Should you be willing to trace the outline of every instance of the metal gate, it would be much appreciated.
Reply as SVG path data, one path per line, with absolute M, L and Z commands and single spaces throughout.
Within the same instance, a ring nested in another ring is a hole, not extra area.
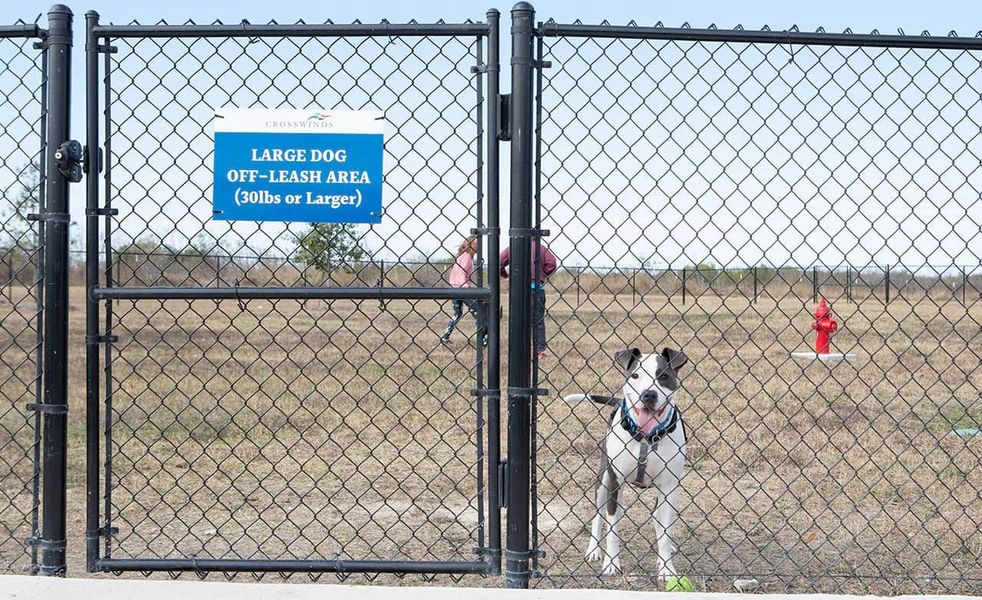
M 611 358 L 618 349 L 680 347 L 691 359 L 682 372 L 681 408 L 688 438 L 685 475 L 677 489 L 674 567 L 703 591 L 747 590 L 858 593 L 978 593 L 982 585 L 978 545 L 980 474 L 980 297 L 982 153 L 982 38 L 895 35 L 564 24 L 548 21 L 535 31 L 535 147 L 534 196 L 550 245 L 563 265 L 548 285 L 550 348 L 562 360 L 540 361 L 532 380 L 548 380 L 551 394 L 533 405 L 531 567 L 541 585 L 661 586 L 654 513 L 657 493 L 626 489 L 619 574 L 600 576 L 606 564 L 583 560 L 596 507 L 594 485 L 609 412 L 594 405 L 564 405 L 564 394 L 619 394 L 624 380 Z M 840 327 L 832 341 L 855 362 L 800 362 L 789 353 L 814 345 L 810 327 L 817 297 L 828 298 Z
M 0 368 L 0 571 L 35 572 L 38 564 L 38 516 L 39 510 L 41 412 L 33 409 L 42 404 L 44 231 L 29 215 L 44 213 L 47 63 L 42 41 L 47 31 L 35 24 L 18 23 L 0 28 L 0 194 Z
M 498 314 L 498 104 L 498 46 L 498 12 L 489 11 L 487 21 L 458 24 L 316 24 L 103 25 L 94 11 L 86 14 L 87 147 L 102 150 L 89 164 L 87 190 L 88 569 L 98 571 L 375 573 L 492 574 L 500 569 L 498 380 L 499 338 L 497 318 L 488 320 L 486 349 L 478 329 L 444 347 L 439 341 L 451 300 L 476 301 L 479 314 Z M 212 118 L 219 106 L 382 110 L 387 124 L 385 210 L 382 224 L 367 228 L 211 221 Z M 449 250 L 471 233 L 479 239 L 476 288 L 441 286 Z

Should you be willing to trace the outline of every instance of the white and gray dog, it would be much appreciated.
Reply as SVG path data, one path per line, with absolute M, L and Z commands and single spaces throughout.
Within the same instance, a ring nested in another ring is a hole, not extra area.
M 626 483 L 642 488 L 654 487 L 658 493 L 655 514 L 658 560 L 657 571 L 661 580 L 677 575 L 671 559 L 675 550 L 672 538 L 672 530 L 677 518 L 677 495 L 683 472 L 686 438 L 684 425 L 676 402 L 679 386 L 678 370 L 689 361 L 684 353 L 666 348 L 659 354 L 642 354 L 638 348 L 619 351 L 615 356 L 615 362 L 624 372 L 623 398 L 585 394 L 575 394 L 564 397 L 565 402 L 590 401 L 614 407 L 601 449 L 602 453 L 596 491 L 597 513 L 593 520 L 591 538 L 585 554 L 588 561 L 597 561 L 603 556 L 603 575 L 614 575 L 620 572 L 621 539 L 617 530 L 624 511 L 621 500 L 620 488 Z M 606 540 L 606 555 L 601 551 L 600 543 L 605 512 L 609 529 Z

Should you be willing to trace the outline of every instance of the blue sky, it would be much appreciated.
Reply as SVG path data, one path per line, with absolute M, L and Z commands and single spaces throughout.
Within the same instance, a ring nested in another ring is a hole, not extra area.
M 857 32 L 877 28 L 882 32 L 892 32 L 901 26 L 907 33 L 919 33 L 923 28 L 943 35 L 953 28 L 964 36 L 982 29 L 982 12 L 977 2 L 966 0 L 913 1 L 909 0 L 829 0 L 822 2 L 775 0 L 736 2 L 720 0 L 688 0 L 684 2 L 634 2 L 563 0 L 542 0 L 534 3 L 539 17 L 568 21 L 578 18 L 586 22 L 597 22 L 604 19 L 621 24 L 633 19 L 642 24 L 652 24 L 660 20 L 667 25 L 677 25 L 688 20 L 693 26 L 704 26 L 710 23 L 730 27 L 738 23 L 757 28 L 765 24 L 782 29 L 794 23 L 805 30 L 823 26 L 830 30 L 841 30 L 848 26 Z M 505 14 L 513 5 L 505 3 L 452 1 L 400 2 L 389 1 L 337 2 L 326 3 L 291 0 L 264 1 L 252 0 L 212 0 L 208 1 L 174 0 L 163 2 L 93 0 L 85 3 L 68 3 L 79 16 L 91 8 L 98 10 L 105 20 L 120 23 L 135 19 L 145 22 L 161 19 L 176 22 L 189 18 L 204 22 L 216 18 L 233 22 L 246 18 L 258 22 L 270 19 L 285 21 L 301 18 L 316 22 L 328 18 L 343 22 L 358 18 L 369 22 L 385 18 L 392 21 L 445 19 L 451 21 L 482 18 L 487 9 L 494 5 Z M 32 20 L 39 13 L 47 10 L 52 3 L 32 0 L 25 2 L 6 2 L 1 13 L 6 21 L 12 17 Z
M 835 179 L 849 179 L 858 189 L 820 189 L 799 185 L 809 175 L 791 174 L 799 183 L 791 193 L 782 187 L 739 184 L 739 189 L 716 182 L 710 186 L 698 169 L 708 154 L 705 149 L 696 147 L 696 134 L 668 128 L 680 153 L 685 153 L 689 164 L 659 167 L 651 162 L 665 154 L 665 147 L 650 148 L 650 140 L 640 140 L 631 149 L 621 148 L 623 154 L 632 152 L 643 161 L 626 172 L 627 181 L 619 184 L 605 174 L 617 174 L 614 166 L 605 162 L 605 153 L 583 143 L 575 149 L 587 163 L 578 169 L 573 161 L 564 160 L 570 143 L 555 126 L 551 131 L 546 127 L 545 167 L 555 175 L 543 185 L 543 201 L 556 209 L 546 208 L 546 226 L 559 231 L 566 222 L 573 224 L 552 239 L 571 262 L 598 266 L 648 262 L 654 265 L 675 265 L 707 260 L 721 264 L 756 264 L 759 260 L 774 264 L 790 262 L 838 264 L 843 261 L 861 265 L 882 262 L 905 262 L 912 265 L 978 262 L 982 240 L 977 221 L 967 215 L 979 206 L 973 198 L 961 198 L 952 208 L 963 213 L 953 219 L 945 216 L 940 198 L 949 191 L 936 175 L 948 167 L 934 159 L 915 160 L 928 167 L 928 179 L 918 182 L 914 176 L 883 193 L 892 194 L 900 209 L 918 206 L 912 197 L 904 197 L 903 185 L 918 195 L 923 189 L 929 197 L 923 206 L 925 213 L 905 222 L 895 220 L 896 209 L 873 192 L 876 215 L 870 219 L 868 209 L 857 198 L 870 193 L 864 188 L 887 181 L 887 172 L 905 165 L 892 163 L 870 175 L 836 174 Z M 848 27 L 859 34 L 876 28 L 882 33 L 896 33 L 899 28 L 914 36 L 925 29 L 938 36 L 955 29 L 961 36 L 974 36 L 982 27 L 982 10 L 971 2 L 953 0 L 873 2 L 830 0 L 826 2 L 763 1 L 742 3 L 694 0 L 668 3 L 553 1 L 535 2 L 539 21 L 554 17 L 557 21 L 597 23 L 605 19 L 619 25 L 633 20 L 642 25 L 652 25 L 660 21 L 667 26 L 678 26 L 687 21 L 692 27 L 704 27 L 712 23 L 723 29 L 740 24 L 749 30 L 768 25 L 775 30 L 797 25 L 801 30 L 812 31 L 821 26 L 830 32 L 839 32 Z M 286 0 L 260 2 L 251 0 L 201 2 L 182 0 L 147 2 L 104 0 L 71 5 L 76 14 L 76 47 L 83 47 L 83 14 L 89 7 L 99 10 L 103 23 L 156 22 L 180 23 L 190 19 L 203 24 L 217 19 L 230 24 L 246 19 L 253 23 L 294 21 L 321 22 L 328 18 L 340 23 L 353 21 L 376 22 L 383 18 L 393 22 L 445 20 L 451 22 L 483 19 L 491 2 L 373 2 L 324 4 Z M 744 208 L 754 197 L 787 204 L 788 192 L 800 199 L 810 195 L 822 198 L 829 193 L 845 199 L 838 205 L 849 217 L 831 227 L 840 232 L 834 239 L 817 240 L 812 248 L 803 243 L 807 232 L 813 229 L 812 215 L 778 224 L 774 218 L 751 223 Z M 548 58 L 559 59 L 564 66 L 545 75 L 553 89 L 572 89 L 575 94 L 566 97 L 571 105 L 579 103 L 581 112 L 592 110 L 585 96 L 577 96 L 579 85 L 585 81 L 598 86 L 611 85 L 616 78 L 600 72 L 620 50 L 604 51 L 597 55 L 597 62 L 584 61 L 577 53 L 562 53 L 570 48 L 562 43 L 548 43 Z M 373 233 L 383 247 L 400 256 L 409 251 L 438 254 L 456 245 L 457 229 L 467 230 L 463 221 L 451 216 L 441 227 L 417 223 L 413 226 L 426 228 L 424 236 L 395 241 L 395 231 L 381 230 Z M 634 213 L 616 214 L 607 211 L 603 216 L 611 221 L 610 231 L 594 229 L 591 238 L 608 240 L 602 244 L 577 242 L 577 230 L 590 224 L 576 222 L 575 216 L 587 215 L 591 208 L 604 211 L 596 201 L 616 185 L 642 189 L 635 197 L 618 196 L 618 205 L 636 205 Z M 190 193 L 205 187 L 206 174 L 171 183 L 161 178 L 159 190 L 139 183 L 155 177 L 136 177 L 139 165 L 133 164 L 135 188 L 121 192 L 133 196 L 132 233 L 151 230 L 138 208 L 138 202 L 147 202 L 151 210 L 157 194 L 164 196 L 190 183 Z M 731 178 L 735 170 L 768 168 L 766 153 L 783 152 L 785 141 L 766 141 L 770 146 L 759 156 L 745 156 L 740 160 L 717 152 L 714 158 Z M 75 97 L 72 127 L 76 138 L 83 137 L 83 63 L 81 51 L 75 55 Z M 635 130 L 645 111 L 634 111 L 635 121 L 628 119 L 628 100 L 624 94 L 603 101 L 610 115 L 626 115 L 621 131 Z M 51 4 L 31 1 L 16 3 L 17 14 L 11 14 L 10 4 L 0 12 L 0 21 L 10 22 L 18 18 L 32 20 Z M 785 61 L 781 50 L 775 53 L 753 54 L 753 60 L 766 72 L 779 73 Z M 809 112 L 821 112 L 831 88 L 826 81 L 824 89 L 810 74 L 805 81 L 818 96 Z M 964 168 L 965 176 L 958 172 L 959 195 L 971 191 L 982 176 L 982 172 Z M 850 167 L 847 148 L 828 141 L 827 146 L 842 150 L 834 163 L 818 162 L 828 172 Z M 633 91 L 643 97 L 644 110 L 657 111 L 661 120 L 666 113 L 655 106 L 655 93 L 637 82 Z M 573 117 L 564 113 L 561 105 L 546 97 L 546 117 L 573 123 Z M 502 55 L 508 54 L 508 14 L 511 4 L 496 5 L 502 12 Z M 804 52 L 799 59 L 800 68 L 823 61 L 828 65 L 844 65 L 843 60 L 823 58 Z M 982 136 L 974 137 L 959 150 L 962 160 L 976 156 Z M 982 104 L 973 104 L 971 112 L 957 119 L 960 126 L 977 125 Z M 787 82 L 801 81 L 793 72 L 776 74 L 771 90 L 783 90 Z M 952 220 L 967 230 L 949 238 L 946 246 L 938 244 Z M 459 182 L 454 182 L 458 194 L 473 187 L 472 175 L 464 173 Z M 444 146 L 423 163 L 432 165 L 437 154 L 442 161 L 455 156 Z M 153 149 L 145 155 L 134 151 L 128 155 L 139 163 L 153 163 Z M 968 92 L 979 84 L 977 74 L 961 81 L 961 91 Z M 856 110 L 853 118 L 871 117 L 885 123 L 885 114 Z M 852 133 L 861 137 L 864 133 L 850 126 L 839 129 L 849 145 Z M 507 207 L 507 158 L 503 165 L 503 207 Z M 903 52 L 894 57 L 878 55 L 890 65 L 903 65 Z M 441 214 L 436 200 L 424 194 L 422 203 L 432 202 L 433 218 Z M 670 179 L 682 171 L 680 167 L 691 169 L 673 189 Z M 174 218 L 160 222 L 181 232 L 185 227 Z M 861 68 L 866 58 L 860 55 L 844 73 Z M 73 208 L 79 208 L 83 195 L 80 185 L 73 197 Z M 859 141 L 853 147 L 872 155 L 876 150 Z M 570 76 L 579 67 L 590 76 L 582 81 Z M 727 72 L 734 76 L 743 66 L 732 61 Z M 178 131 L 174 141 L 181 142 L 190 136 L 188 131 Z M 263 243 L 251 237 L 256 252 L 264 252 Z M 931 132 L 926 128 L 915 134 L 928 141 Z M 141 141 L 154 144 L 160 136 L 154 133 Z M 693 72 L 683 69 L 674 76 L 683 79 Z M 198 108 L 215 108 L 197 97 Z M 406 210 L 419 210 L 414 200 L 406 204 Z M 932 98 L 925 96 L 917 101 L 928 107 Z M 461 61 L 474 60 L 462 48 Z M 634 47 L 639 57 L 651 48 Z M 620 83 L 630 86 L 634 80 L 622 76 Z M 409 171 L 401 175 L 408 180 L 419 176 Z M 896 81 L 904 89 L 913 89 L 913 84 Z M 941 98 L 939 105 L 953 105 L 949 99 Z M 647 224 L 664 230 L 655 235 Z M 399 228 L 403 220 L 395 220 L 389 226 Z M 871 230 L 886 229 L 869 239 Z M 706 188 L 696 192 L 691 189 L 694 184 Z M 460 79 L 460 91 L 470 84 Z M 693 108 L 703 100 L 691 98 Z M 654 193 L 670 189 L 663 198 Z M 437 183 L 425 185 L 431 191 L 437 188 Z M 692 50 L 690 57 L 700 56 L 699 50 Z M 124 51 L 113 60 L 124 60 Z M 958 60 L 972 61 L 967 54 Z M 121 217 L 124 232 L 128 222 Z M 141 121 L 134 119 L 129 122 L 139 126 Z M 752 126 L 745 120 L 740 128 Z M 507 157 L 507 143 L 501 147 Z M 669 228 L 666 219 L 676 224 Z M 234 74 L 246 76 L 241 69 Z M 909 257 L 904 253 L 916 249 Z

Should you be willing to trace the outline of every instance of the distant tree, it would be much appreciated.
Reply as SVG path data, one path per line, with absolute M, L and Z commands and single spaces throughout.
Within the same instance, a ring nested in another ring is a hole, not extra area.
M 356 224 L 334 223 L 322 223 L 312 225 L 308 231 L 294 238 L 298 246 L 296 260 L 308 267 L 312 267 L 326 273 L 340 266 L 344 265 L 346 261 L 360 261 L 367 255 L 361 244 Z
M 34 229 L 32 222 L 28 218 L 28 214 L 38 211 L 38 201 L 40 185 L 40 168 L 38 163 L 32 162 L 21 169 L 17 176 L 16 190 L 1 216 L 0 227 L 8 239 L 4 246 L 10 249 L 33 250 L 36 246 L 37 241 L 32 233 Z
M 687 271 L 701 279 L 702 283 L 708 283 L 714 281 L 720 275 L 720 268 L 710 262 L 705 262 L 687 267 Z
M 209 231 L 203 231 L 190 240 L 185 246 L 181 247 L 177 253 L 180 257 L 188 257 L 197 259 L 201 261 L 210 262 L 214 259 L 219 259 L 223 257 L 231 258 L 231 254 L 226 248 L 222 241 Z
M 123 283 L 135 277 L 143 284 L 149 285 L 157 283 L 161 278 L 165 278 L 165 270 L 174 263 L 176 252 L 162 242 L 148 237 L 131 241 L 114 251 L 114 259 L 123 270 L 119 276 Z

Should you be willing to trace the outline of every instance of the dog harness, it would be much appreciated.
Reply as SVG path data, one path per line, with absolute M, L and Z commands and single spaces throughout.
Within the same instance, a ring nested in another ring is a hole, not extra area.
M 648 456 L 652 448 L 657 451 L 659 441 L 673 432 L 681 422 L 683 429 L 683 435 L 685 439 L 685 427 L 679 411 L 673 404 L 670 408 L 671 413 L 649 433 L 642 431 L 633 417 L 626 398 L 621 401 L 620 411 L 622 416 L 621 425 L 635 440 L 640 442 L 640 446 L 638 458 L 638 466 L 635 481 L 636 485 L 643 486 L 647 465 Z

